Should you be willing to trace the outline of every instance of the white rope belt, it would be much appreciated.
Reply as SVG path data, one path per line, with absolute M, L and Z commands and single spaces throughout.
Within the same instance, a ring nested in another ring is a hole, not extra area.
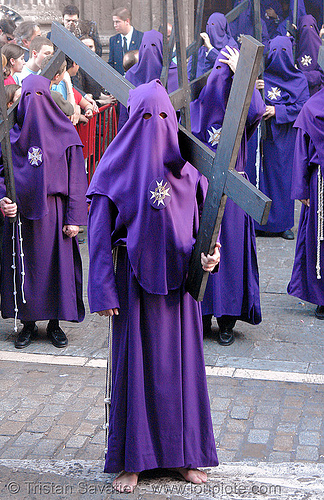
M 257 143 L 256 158 L 255 162 L 256 172 L 256 185 L 257 189 L 259 189 L 260 181 L 260 177 L 261 157 L 261 124 L 259 124 L 257 130 Z
M 24 259 L 23 244 L 22 231 L 21 229 L 22 223 L 20 219 L 20 215 L 18 212 L 17 218 L 17 222 L 12 223 L 12 231 L 13 229 L 12 238 L 12 264 L 11 266 L 13 270 L 13 285 L 14 307 L 14 331 L 17 332 L 18 330 L 17 322 L 18 314 L 17 288 L 16 279 L 17 274 L 16 247 L 16 230 L 18 233 L 18 241 L 17 250 L 19 253 L 21 265 L 21 295 L 22 301 L 25 305 L 26 301 L 24 292 L 25 274 Z
M 321 279 L 321 261 L 320 263 L 321 257 L 321 243 L 324 239 L 324 208 L 323 204 L 324 198 L 324 182 L 320 166 L 318 166 L 317 181 L 318 179 L 318 196 L 317 219 L 317 250 L 316 269 L 316 273 L 317 279 Z
M 107 357 L 106 380 L 106 385 L 104 402 L 105 404 L 105 421 L 104 425 L 105 433 L 105 453 L 107 453 L 108 449 L 109 420 L 111 402 L 112 380 L 112 344 L 113 322 L 113 316 L 108 317 L 108 353 Z M 117 267 L 118 251 L 118 246 L 113 249 L 113 258 L 114 274 L 116 274 Z

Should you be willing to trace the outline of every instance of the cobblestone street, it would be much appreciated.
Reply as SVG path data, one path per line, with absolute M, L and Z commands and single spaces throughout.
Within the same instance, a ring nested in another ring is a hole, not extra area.
M 323 418 L 324 396 L 324 339 L 322 322 L 314 318 L 315 306 L 286 295 L 286 288 L 290 277 L 295 243 L 278 238 L 257 238 L 263 321 L 258 327 L 238 322 L 235 344 L 223 348 L 216 342 L 214 334 L 205 340 L 205 356 L 212 415 L 220 466 L 209 471 L 209 483 L 203 487 L 189 485 L 175 476 L 145 475 L 134 494 L 126 495 L 111 491 L 110 482 L 113 476 L 103 473 L 104 447 L 104 404 L 107 320 L 88 313 L 81 325 L 61 323 L 69 338 L 69 347 L 58 351 L 46 338 L 45 323 L 40 322 L 40 337 L 21 352 L 14 348 L 13 320 L 0 320 L 0 499 L 115 499 L 122 498 L 150 500 L 181 499 L 255 499 L 278 500 L 291 498 L 298 499 L 324 499 L 324 425 Z M 85 276 L 87 272 L 87 248 L 85 243 L 81 245 Z

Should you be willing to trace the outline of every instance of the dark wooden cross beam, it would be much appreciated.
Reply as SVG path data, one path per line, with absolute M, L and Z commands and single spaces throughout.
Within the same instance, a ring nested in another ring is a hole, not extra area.
M 225 16 L 228 22 L 229 23 L 233 22 L 240 14 L 246 10 L 249 4 L 249 0 L 243 0 L 243 1 L 236 6 L 236 7 L 226 14 L 226 16 Z
M 319 48 L 318 59 L 318 63 L 319 65 L 322 69 L 324 72 L 324 45 L 322 44 Z M 323 7 L 324 9 L 324 6 Z
M 235 165 L 248 110 L 254 86 L 258 73 L 263 50 L 263 45 L 248 36 L 243 39 L 238 66 L 234 78 L 223 126 L 223 130 L 216 155 L 198 140 L 182 126 L 179 126 L 179 141 L 182 155 L 185 160 L 189 161 L 209 179 L 209 189 L 196 244 L 193 252 L 189 274 L 188 288 L 193 297 L 198 300 L 202 299 L 208 275 L 202 270 L 200 262 L 200 252 L 213 251 L 225 205 L 227 195 L 256 220 L 261 224 L 265 224 L 270 210 L 270 200 L 247 181 L 239 174 L 233 170 Z M 126 107 L 129 90 L 134 87 L 117 72 L 83 44 L 60 24 L 53 22 L 52 27 L 52 41 L 101 85 L 112 93 Z
M 293 23 L 296 27 L 297 25 L 297 21 L 298 5 L 298 0 L 294 0 L 293 13 Z
M 254 0 L 253 3 L 253 9 L 254 29 L 254 38 L 260 42 L 262 43 L 262 28 L 261 17 L 260 0 Z
M 204 7 L 204 0 L 198 0 L 196 10 L 194 34 L 194 40 L 186 49 L 186 60 L 192 55 L 192 63 L 190 81 L 195 78 L 198 59 L 198 50 L 202 44 L 202 40 L 200 36 Z M 168 71 L 172 58 L 174 48 L 175 34 L 175 30 L 173 26 L 169 42 L 170 43 L 166 44 L 167 24 L 167 0 L 162 0 L 162 12 L 163 42 L 163 67 L 160 79 L 164 86 L 167 86 L 167 79 Z
M 196 12 L 195 26 L 194 31 L 194 40 L 192 49 L 194 49 L 192 55 L 191 63 L 190 78 L 190 82 L 196 78 L 198 61 L 198 51 L 202 44 L 202 39 L 200 36 L 202 29 L 202 25 L 204 6 L 204 0 L 198 0 Z M 188 57 L 188 50 L 187 48 L 187 59 Z
M 221 139 L 216 155 L 198 140 L 183 127 L 179 125 L 179 141 L 183 158 L 191 163 L 209 178 L 209 187 L 206 208 L 203 213 L 203 220 L 199 230 L 200 235 L 197 240 L 189 276 L 195 275 L 196 279 L 192 282 L 192 286 L 188 285 L 190 293 L 198 300 L 202 299 L 204 286 L 207 276 L 203 271 L 197 280 L 196 270 L 201 269 L 199 248 L 205 248 L 205 253 L 212 248 L 221 220 L 227 195 L 250 215 L 261 224 L 266 224 L 271 201 L 247 181 L 239 174 L 233 170 L 235 163 L 257 72 L 257 68 L 260 63 L 261 52 L 262 44 L 257 44 L 257 58 L 255 51 L 256 46 L 252 37 L 246 37 L 242 45 L 240 58 L 229 101 L 226 115 L 224 120 L 222 137 L 229 137 L 229 140 Z M 62 26 L 57 23 L 53 23 L 52 28 L 53 41 L 61 50 L 76 62 L 91 76 L 105 88 L 109 90 L 122 104 L 127 105 L 129 90 L 135 87 L 118 73 Z M 4 139 L 4 121 L 0 125 L 0 140 Z M 9 126 L 13 126 L 15 122 L 14 112 L 9 119 Z M 226 134 L 226 130 L 231 129 L 231 121 L 235 127 Z M 212 222 L 216 217 L 216 225 L 215 230 Z M 207 212 L 212 212 L 210 221 Z M 226 169 L 228 159 L 230 170 Z M 215 170 L 220 166 L 220 171 Z
M 261 224 L 265 224 L 269 214 L 271 201 L 234 170 L 256 79 L 258 75 L 263 52 L 263 45 L 255 40 L 250 36 L 244 36 L 237 68 L 234 76 L 225 114 L 219 143 L 211 167 L 200 170 L 210 181 L 199 228 L 197 239 L 193 250 L 187 283 L 187 288 L 196 300 L 202 300 L 207 282 L 208 274 L 202 270 L 200 263 L 201 252 L 207 253 L 213 253 L 217 239 L 226 202 L 227 194 L 239 206 Z M 194 157 L 186 158 L 196 167 L 198 163 Z M 180 145 L 183 138 L 181 136 Z
M 190 129 L 191 125 L 190 120 L 190 90 L 187 75 L 186 48 L 185 39 L 184 17 L 183 2 L 180 0 L 173 0 L 173 11 L 174 23 L 173 28 L 175 37 L 178 75 L 178 81 L 179 89 L 177 94 L 178 98 L 176 110 L 180 110 L 181 117 L 181 121 L 186 128 Z M 167 14 L 167 0 L 162 0 L 163 23 L 165 23 Z M 169 66 L 162 69 L 162 76 L 167 74 Z M 168 64 L 170 57 L 163 61 Z

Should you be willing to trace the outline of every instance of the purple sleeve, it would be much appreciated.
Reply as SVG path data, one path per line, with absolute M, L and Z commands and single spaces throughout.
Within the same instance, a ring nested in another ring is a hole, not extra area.
M 128 120 L 129 117 L 127 112 L 126 107 L 121 104 L 120 105 L 119 115 L 118 122 L 118 133 L 124 125 Z
M 259 91 L 254 89 L 249 109 L 246 124 L 247 136 L 248 140 L 253 134 L 261 120 L 266 109 L 265 103 L 264 102 Z
M 112 219 L 112 203 L 108 197 L 100 195 L 94 195 L 91 200 L 88 227 L 89 265 L 88 294 L 88 298 L 91 312 L 96 312 L 120 307 L 119 306 L 118 296 L 115 281 L 112 255 L 111 236 L 114 223 Z
M 293 104 L 287 105 L 275 105 L 275 116 L 274 118 L 277 124 L 281 125 L 281 124 L 294 122 L 296 120 L 299 113 L 307 99 L 305 100 L 301 100 Z
M 304 74 L 305 75 L 310 86 L 313 87 L 320 84 L 321 82 L 321 72 L 318 70 L 313 70 L 309 71 L 305 71 Z
M 309 182 L 310 178 L 309 161 L 309 154 L 310 140 L 308 135 L 302 129 L 297 129 L 297 133 L 295 145 L 293 165 L 291 199 L 309 199 Z
M 83 155 L 82 148 L 81 146 L 72 146 L 67 149 L 66 155 L 68 166 L 69 177 L 68 180 L 68 199 L 64 221 L 65 224 L 76 225 L 87 225 L 87 206 L 85 193 L 87 189 L 87 180 Z
M 213 66 L 218 56 L 219 52 L 217 49 L 213 48 L 214 49 L 211 49 L 206 57 L 206 58 L 211 65 Z

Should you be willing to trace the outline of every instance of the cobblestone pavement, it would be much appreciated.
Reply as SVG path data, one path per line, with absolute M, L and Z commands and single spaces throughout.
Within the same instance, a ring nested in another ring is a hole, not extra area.
M 13 348 L 13 320 L 0 320 L 0 498 L 7 499 L 93 499 L 124 498 L 150 500 L 181 499 L 259 499 L 276 500 L 289 498 L 300 499 L 324 499 L 324 440 L 323 405 L 324 401 L 323 324 L 313 316 L 315 306 L 286 295 L 286 287 L 290 277 L 295 243 L 277 238 L 257 238 L 260 271 L 263 323 L 253 327 L 238 321 L 235 344 L 222 348 L 215 340 L 216 326 L 211 337 L 205 340 L 205 359 L 215 436 L 221 465 L 209 471 L 209 481 L 206 487 L 193 487 L 175 477 L 159 475 L 143 477 L 135 493 L 127 496 L 111 492 L 111 475 L 103 474 L 104 442 L 103 421 L 104 417 L 103 396 L 105 381 L 105 367 L 107 323 L 105 318 L 88 314 L 81 325 L 63 324 L 70 340 L 67 348 L 58 350 L 49 343 L 45 334 L 45 323 L 40 323 L 40 338 L 21 352 Z M 86 276 L 87 272 L 87 249 L 84 243 L 81 248 Z

